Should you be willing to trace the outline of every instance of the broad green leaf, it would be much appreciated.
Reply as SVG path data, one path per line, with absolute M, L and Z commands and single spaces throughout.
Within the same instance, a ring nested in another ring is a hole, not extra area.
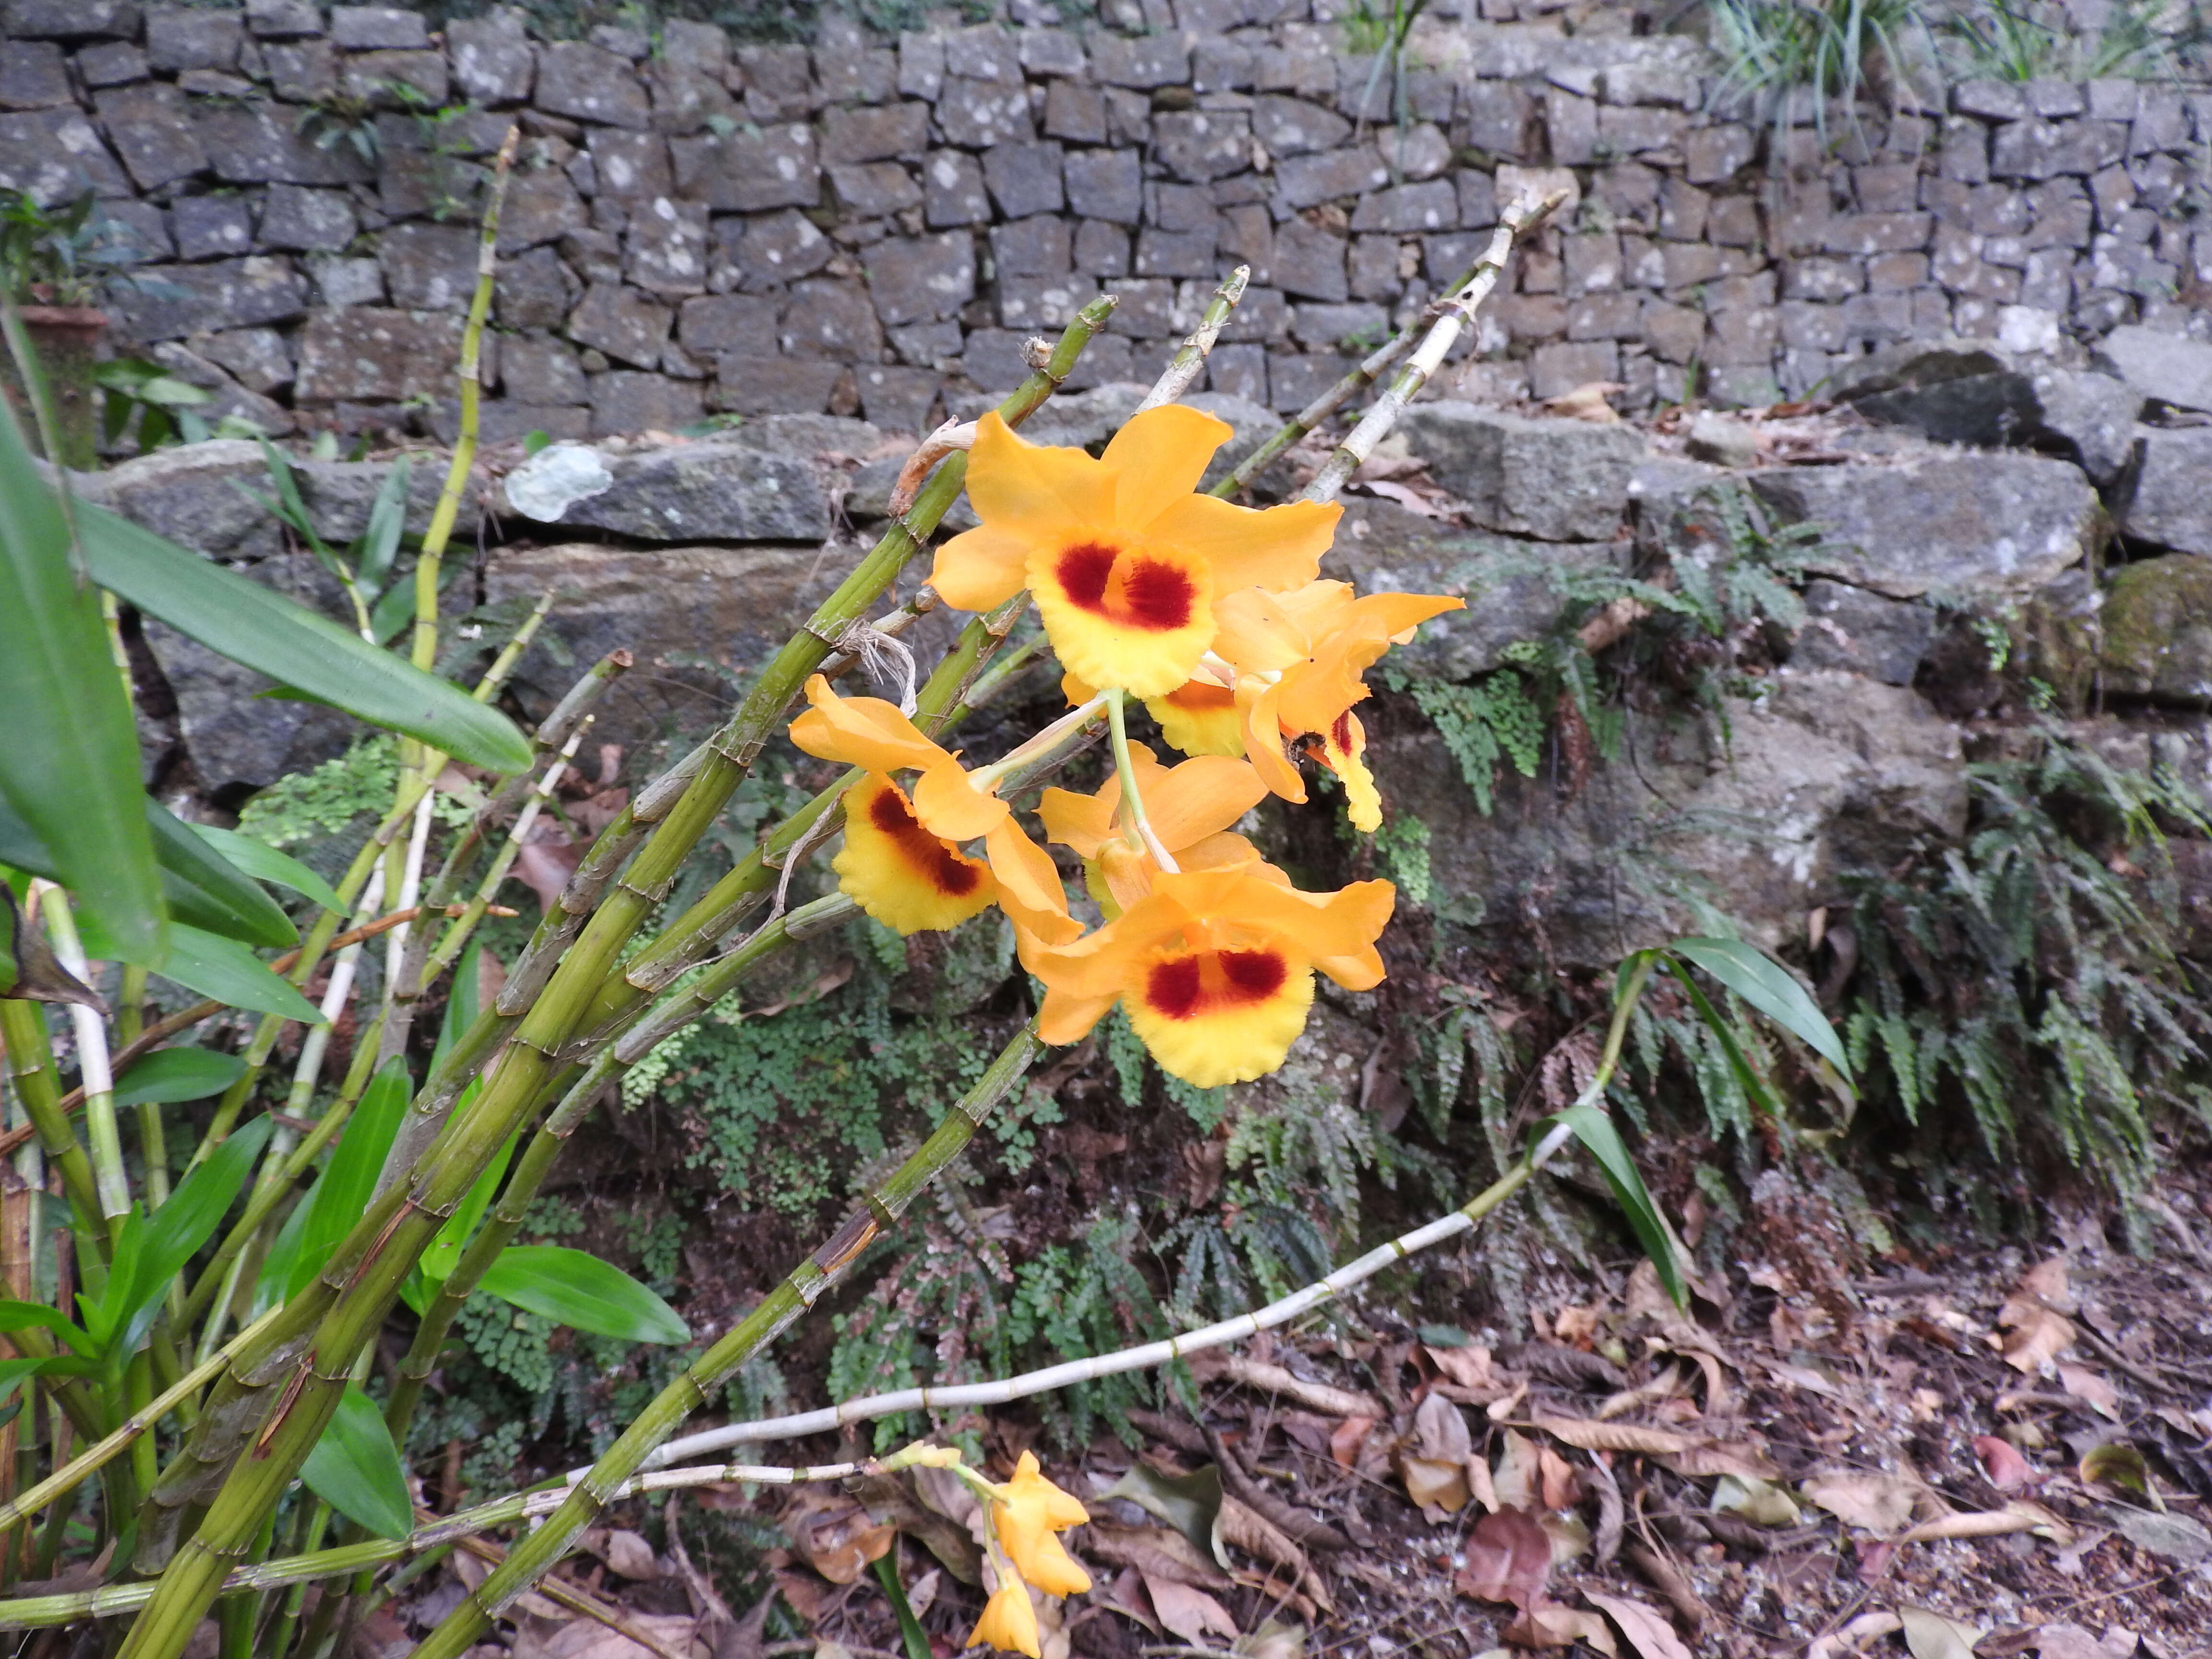
M 1683 988 L 1694 1009 L 1721 1046 L 1731 1068 L 1749 1099 L 1762 1110 L 1779 1117 L 1783 1109 L 1748 1060 L 1733 1025 L 1680 961 L 1662 951 L 1661 960 Z
M 1210 1463 L 1185 1476 L 1170 1477 L 1139 1462 L 1114 1485 L 1100 1494 L 1102 1498 L 1121 1498 L 1134 1504 L 1179 1531 L 1203 1555 L 1219 1565 L 1228 1565 L 1229 1558 L 1224 1547 L 1219 1515 L 1224 1503 L 1220 1472 Z
M 439 1283 L 450 1277 L 472 1231 L 495 1194 L 520 1137 L 520 1128 L 500 1149 L 419 1259 L 423 1277 Z M 456 1116 L 465 1112 L 472 1093 L 480 1087 L 481 1079 L 472 1079 L 453 1108 Z
M 295 1262 L 298 1260 L 299 1238 L 308 1214 L 308 1205 L 304 1198 L 293 1204 L 269 1249 L 257 1280 L 250 1315 L 256 1319 L 284 1299 Z
M 481 1280 L 480 1289 L 525 1310 L 592 1334 L 651 1343 L 679 1343 L 690 1340 L 689 1326 L 659 1296 L 618 1269 L 582 1251 L 556 1246 L 512 1246 L 500 1255 Z
M 160 1209 L 144 1221 L 131 1281 L 118 1302 L 118 1292 L 127 1279 L 119 1264 L 112 1271 L 106 1298 L 112 1328 L 122 1328 L 122 1350 L 131 1352 L 155 1320 L 169 1284 L 214 1233 L 243 1188 L 276 1125 L 273 1118 L 266 1114 L 234 1130 L 214 1152 L 185 1176 Z M 121 1263 L 124 1254 L 118 1246 L 115 1262 Z
M 413 736 L 461 760 L 507 774 L 530 764 L 532 747 L 509 720 L 456 687 L 367 643 L 356 633 L 242 576 L 109 512 L 86 505 L 79 509 L 82 537 L 94 578 L 126 600 L 230 659 L 350 712 L 364 720 Z
M 246 1064 L 242 1057 L 192 1047 L 179 1047 L 153 1051 L 136 1061 L 117 1079 L 113 1099 L 117 1106 L 194 1101 L 222 1092 L 243 1073 Z
M 404 1469 L 381 1413 L 356 1385 L 349 1384 L 330 1423 L 303 1464 L 300 1474 L 310 1490 L 337 1510 L 381 1538 L 404 1540 L 413 1529 L 413 1513 Z
M 1851 1075 L 1845 1048 L 1832 1025 L 1798 981 L 1755 947 L 1737 940 L 1713 938 L 1693 938 L 1674 940 L 1668 949 L 1712 976 L 1753 1007 L 1800 1038 L 1832 1064 L 1847 1082 Z
M 327 910 L 342 911 L 346 907 L 325 880 L 301 861 L 237 831 L 200 823 L 191 826 L 198 836 L 228 863 L 252 878 L 298 893 Z
M 0 795 L 48 855 L 61 883 L 105 918 L 112 937 L 140 957 L 159 953 L 167 917 L 145 811 L 134 715 L 111 652 L 98 592 L 73 556 L 70 528 L 57 495 L 33 467 L 11 404 L 0 396 L 0 704 L 7 726 L 0 748 Z M 21 333 L 10 306 L 7 320 Z
M 410 460 L 404 453 L 396 459 L 370 510 L 363 536 L 358 544 L 356 578 L 365 591 L 378 592 L 391 572 L 404 526 L 410 483 Z
M 1679 1307 L 1686 1302 L 1686 1290 L 1682 1278 L 1677 1245 L 1673 1234 L 1648 1192 L 1642 1177 L 1610 1117 L 1596 1104 L 1585 1101 L 1569 1108 L 1553 1121 L 1567 1126 L 1591 1154 L 1626 1215 L 1633 1231 L 1653 1262 L 1665 1291 Z
M 54 1360 L 41 1358 L 15 1358 L 0 1361 L 0 1401 L 8 1401 L 21 1381 L 54 1365 Z
M 264 891 L 221 858 L 156 801 L 143 793 L 139 797 L 149 830 L 163 896 L 172 920 L 249 943 L 283 948 L 298 942 L 296 929 Z M 0 800 L 0 862 L 67 885 L 62 863 L 5 800 Z M 126 947 L 110 927 L 95 902 L 87 906 L 81 923 L 112 947 L 102 953 L 151 964 L 156 958 Z
M 35 1327 L 49 1329 L 69 1343 L 71 1347 L 83 1353 L 94 1346 L 88 1334 L 58 1310 L 42 1304 L 15 1301 L 0 1301 L 0 1334 Z
M 232 861 L 201 835 L 149 795 L 146 803 L 157 857 L 165 872 L 188 883 L 220 919 L 206 921 L 172 898 L 172 911 L 176 919 L 252 945 L 283 949 L 300 943 L 298 931 L 283 910 L 252 876 Z
M 167 957 L 152 968 L 159 975 L 233 1007 L 272 1014 L 312 1024 L 325 1023 L 319 1009 L 241 944 L 194 927 L 173 924 Z
M 327 1265 L 332 1254 L 368 1209 L 380 1174 L 412 1093 L 411 1082 L 404 1060 L 394 1058 L 376 1073 L 345 1124 L 323 1170 L 303 1204 L 307 1211 L 285 1294 L 296 1295 Z

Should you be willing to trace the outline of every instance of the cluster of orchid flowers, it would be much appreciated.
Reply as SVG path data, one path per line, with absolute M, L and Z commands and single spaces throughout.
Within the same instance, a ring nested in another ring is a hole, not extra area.
M 1117 1004 L 1164 1070 L 1200 1088 L 1252 1079 L 1276 1070 L 1304 1027 L 1319 971 L 1349 990 L 1371 988 L 1385 972 L 1376 944 L 1395 902 L 1390 883 L 1368 879 L 1330 893 L 1301 892 L 1233 827 L 1269 793 L 1297 803 L 1307 795 L 1293 752 L 1312 754 L 1340 777 L 1353 826 L 1376 830 L 1382 811 L 1355 706 L 1368 695 L 1364 672 L 1425 619 L 1462 605 L 1459 599 L 1391 592 L 1357 597 L 1347 584 L 1318 578 L 1341 507 L 1306 501 L 1253 510 L 1194 490 L 1231 428 L 1201 411 L 1170 404 L 1135 415 L 1096 459 L 1079 449 L 1030 445 L 990 413 L 979 422 L 966 486 L 981 524 L 939 549 L 930 583 L 950 605 L 983 611 L 1030 590 L 1060 666 L 1071 712 L 995 764 L 970 770 L 885 700 L 839 696 L 817 676 L 791 735 L 805 751 L 864 769 L 844 799 L 845 844 L 834 862 L 842 890 L 870 915 L 902 933 L 955 927 L 995 902 L 1014 925 L 1021 962 L 1047 988 L 1036 1029 L 1047 1043 L 1079 1042 Z M 1112 733 L 1115 775 L 1092 795 L 1047 788 L 1038 808 L 1048 837 L 1079 857 L 1103 922 L 1085 933 L 1052 855 L 1026 833 L 999 787 L 1102 713 Z M 1124 709 L 1133 700 L 1151 712 L 1165 742 L 1188 757 L 1170 767 L 1127 736 Z

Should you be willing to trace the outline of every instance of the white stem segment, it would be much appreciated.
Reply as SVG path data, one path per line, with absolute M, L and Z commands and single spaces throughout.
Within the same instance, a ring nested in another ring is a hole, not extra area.
M 99 1012 L 75 1002 L 68 1006 L 82 1074 L 88 1142 L 102 1215 L 112 1221 L 130 1212 L 131 1199 L 113 1100 L 113 1078 L 106 1026 Z M 56 958 L 70 975 L 89 984 L 88 962 L 64 890 L 56 884 L 34 883 Z
M 1243 295 L 1252 274 L 1249 266 L 1240 265 L 1218 286 L 1195 329 L 1188 336 L 1134 414 L 1179 401 L 1202 371 L 1224 325 Z
M 435 794 L 434 780 L 415 806 L 398 895 L 392 908 L 404 910 L 414 907 L 418 900 Z M 400 984 L 406 941 L 411 924 L 401 923 L 386 935 L 386 967 L 384 996 L 388 1005 Z
M 1468 1204 L 1369 1251 L 1324 1278 L 1261 1309 L 1170 1338 L 1109 1354 L 1066 1362 L 1004 1380 L 906 1389 L 869 1396 L 816 1411 L 724 1426 L 670 1440 L 647 1460 L 647 1468 L 658 1468 L 729 1447 L 830 1432 L 850 1424 L 907 1413 L 994 1406 L 1115 1375 L 1161 1366 L 1206 1350 L 1223 1346 L 1289 1323 L 1421 1250 L 1467 1232 L 1524 1183 L 1572 1138 L 1572 1130 L 1563 1122 L 1554 1127 L 1524 1160 Z M 568 1476 L 572 1482 L 586 1473 L 579 1470 Z
M 1331 501 L 1395 423 L 1406 406 L 1431 377 L 1498 281 L 1516 237 L 1540 226 L 1567 198 L 1562 190 L 1540 199 L 1524 194 L 1504 210 L 1492 241 L 1462 288 L 1441 307 L 1441 314 L 1392 382 L 1331 456 L 1304 494 L 1308 500 Z

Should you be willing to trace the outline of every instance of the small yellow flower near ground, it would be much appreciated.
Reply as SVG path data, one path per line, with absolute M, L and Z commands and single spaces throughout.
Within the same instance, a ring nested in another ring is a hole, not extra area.
M 1279 1067 L 1306 1024 L 1317 969 L 1349 990 L 1370 989 L 1385 975 L 1376 943 L 1395 906 L 1395 888 L 1386 880 L 1356 883 L 1332 894 L 1300 893 L 1279 870 L 1264 864 L 1233 869 L 1191 871 L 1155 876 L 1150 894 L 1109 924 L 1070 945 L 1054 946 L 1018 931 L 1023 964 L 1048 987 L 1037 1027 L 1046 1043 L 1077 1042 L 1119 1002 L 1133 1030 L 1164 1069 L 1199 1088 L 1255 1079 Z
M 1018 1575 L 1008 1572 L 999 1589 L 989 1598 L 983 1613 L 968 1638 L 969 1645 L 985 1645 L 1027 1656 L 1029 1659 L 1042 1659 L 1039 1623 L 1028 1587 Z
M 1013 1478 L 995 1492 L 991 1511 L 994 1531 L 1009 1559 L 1024 1578 L 1047 1595 L 1066 1595 L 1090 1589 L 1091 1579 L 1058 1542 L 1056 1532 L 1088 1522 L 1088 1513 L 1079 1501 L 1044 1477 L 1032 1453 L 1023 1453 Z
M 1165 697 L 1189 679 L 1214 635 L 1216 598 L 1251 585 L 1287 589 L 1313 580 L 1342 512 L 1338 506 L 1299 501 L 1256 511 L 1194 492 L 1218 447 L 1234 434 L 1228 424 L 1187 406 L 1170 404 L 1133 416 L 1096 460 L 1079 449 L 1034 446 L 1019 440 L 994 412 L 981 417 L 966 475 L 969 497 L 981 523 L 939 550 L 930 583 L 951 605 L 987 611 L 1030 587 L 1060 665 L 1089 685 L 1121 688 L 1138 698 Z

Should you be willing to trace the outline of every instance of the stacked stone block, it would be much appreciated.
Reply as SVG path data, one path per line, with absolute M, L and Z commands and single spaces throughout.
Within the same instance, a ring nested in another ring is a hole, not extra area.
M 1571 183 L 1576 207 L 1523 256 L 1482 322 L 1468 390 L 1547 398 L 1595 380 L 1620 382 L 1631 404 L 1692 392 L 1748 403 L 1811 390 L 1854 356 L 1899 340 L 1956 333 L 2033 349 L 2130 323 L 2202 332 L 2212 293 L 2212 232 L 2197 230 L 2212 90 L 2130 82 L 1962 85 L 1941 112 L 1836 111 L 1784 131 L 1780 155 L 1749 112 L 1717 106 L 1717 65 L 1693 40 L 1633 34 L 1632 9 L 1583 5 L 1565 34 L 1558 9 L 1504 0 L 1430 9 L 1399 77 L 1350 52 L 1329 0 L 1109 0 L 1095 24 L 1069 27 L 1060 8 L 1016 0 L 1012 21 L 878 39 L 834 18 L 814 46 L 742 45 L 694 22 L 547 42 L 497 9 L 433 33 L 410 10 L 252 0 L 241 10 L 142 8 L 128 0 L 6 0 L 0 50 L 0 180 L 52 202 L 93 188 L 153 279 L 121 300 L 120 336 L 269 428 L 451 428 L 450 371 L 472 281 L 474 228 L 491 157 L 511 121 L 525 137 L 503 222 L 489 432 L 581 435 L 694 424 L 708 415 L 830 410 L 915 431 L 953 396 L 1016 380 L 1028 336 L 1055 329 L 1103 289 L 1121 303 L 1075 385 L 1150 375 L 1230 265 L 1249 263 L 1255 283 L 1210 366 L 1214 388 L 1291 410 L 1431 299 L 1484 245 L 1501 193 L 1531 174 Z

